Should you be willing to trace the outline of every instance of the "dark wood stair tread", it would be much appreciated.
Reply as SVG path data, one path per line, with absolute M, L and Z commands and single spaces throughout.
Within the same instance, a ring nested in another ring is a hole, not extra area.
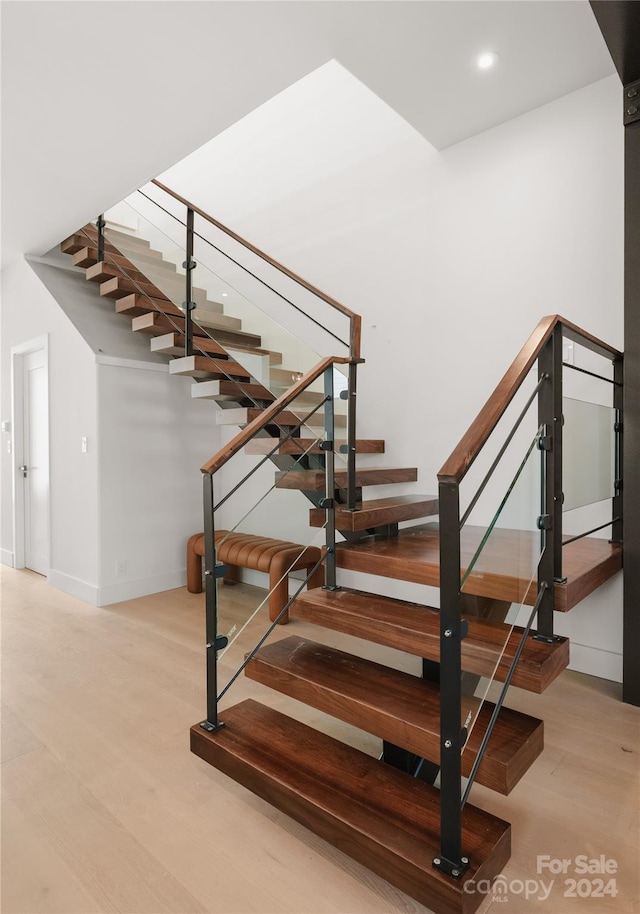
M 297 455 L 302 454 L 326 454 L 325 450 L 320 447 L 321 439 L 298 438 L 282 439 L 278 450 L 279 454 Z M 275 446 L 276 442 L 273 438 L 259 438 L 255 437 L 244 448 L 245 453 L 254 456 L 263 455 L 269 452 Z M 358 439 L 355 444 L 357 453 L 365 454 L 374 453 L 379 454 L 384 453 L 385 443 L 383 439 Z M 319 526 L 324 526 L 324 511 L 322 511 L 323 521 Z
M 262 647 L 247 665 L 245 673 L 248 677 L 403 748 L 423 758 L 440 763 L 440 695 L 438 685 L 420 678 L 300 637 L 292 636 Z M 477 774 L 477 782 L 507 795 L 543 749 L 543 721 L 502 707 Z M 461 726 L 465 723 L 468 713 L 472 714 L 475 723 L 462 756 L 463 776 L 469 775 L 494 708 L 494 704 L 463 696 Z
M 377 499 L 366 500 L 359 504 L 358 509 L 353 512 L 344 507 L 337 507 L 335 517 L 337 529 L 355 532 L 382 525 L 391 524 L 438 514 L 439 508 L 438 497 L 431 495 L 404 495 Z M 326 510 L 312 507 L 309 513 L 311 527 L 323 527 L 326 521 Z
M 468 804 L 463 815 L 462 847 L 470 862 L 462 880 L 452 879 L 432 867 L 432 861 L 440 852 L 439 790 L 250 699 L 224 711 L 220 717 L 226 726 L 214 733 L 206 732 L 197 724 L 191 728 L 191 751 L 431 909 L 438 914 L 471 914 L 486 897 L 480 893 L 463 890 L 469 880 L 491 879 L 500 873 L 510 855 L 510 824 Z
M 436 522 L 401 530 L 398 536 L 382 540 L 370 539 L 354 545 L 340 544 L 336 554 L 338 565 L 344 568 L 439 587 L 439 530 Z M 509 601 L 523 601 L 530 606 L 535 602 L 537 585 L 533 579 L 536 571 L 532 565 L 529 576 L 522 573 L 522 555 L 534 555 L 539 536 L 538 531 L 517 531 L 494 527 L 488 543 L 464 586 L 464 592 Z M 555 583 L 555 610 L 568 611 L 622 568 L 622 548 L 601 538 L 586 537 L 563 546 L 563 571 L 567 583 Z M 465 525 L 461 532 L 461 567 L 466 570 L 487 530 L 482 527 Z
M 305 409 L 299 409 L 299 416 L 288 410 L 283 410 L 267 425 L 275 427 L 288 428 L 299 426 L 324 427 L 324 417 L 323 412 L 319 410 L 309 417 Z M 244 407 L 236 409 L 228 409 L 216 415 L 217 424 L 230 424 L 243 426 L 251 422 L 263 412 L 261 408 Z M 338 427 L 346 425 L 346 416 L 336 415 L 334 424 Z
M 219 401 L 229 401 L 239 403 L 245 401 L 260 401 L 271 402 L 276 398 L 268 389 L 257 383 L 244 382 L 239 384 L 232 381 L 223 379 L 202 382 L 192 386 L 192 399 L 213 399 Z M 266 439 L 272 441 L 275 439 Z
M 417 468 L 358 468 L 356 472 L 356 486 L 382 485 L 417 481 Z M 325 475 L 324 470 L 302 470 L 298 471 L 281 471 L 276 473 L 276 488 L 298 489 L 305 491 L 319 491 L 325 489 Z M 347 470 L 336 470 L 335 475 L 336 486 L 344 488 L 347 483 Z
M 170 374 L 174 375 L 209 378 L 223 380 L 229 378 L 243 379 L 249 381 L 251 375 L 244 367 L 230 358 L 218 359 L 200 355 L 195 355 L 174 359 L 169 366 Z
M 180 318 L 184 321 L 184 313 L 180 307 L 169 300 L 164 298 L 160 299 L 153 297 L 132 293 L 116 300 L 115 307 L 116 313 L 123 314 L 127 316 L 133 317 L 153 311 L 157 311 L 163 314 L 168 314 Z
M 429 660 L 440 661 L 440 615 L 437 609 L 346 588 L 334 592 L 317 588 L 298 595 L 290 609 L 290 615 L 327 628 L 398 649 Z M 462 668 L 473 675 L 494 676 L 499 681 L 504 681 L 522 633 L 522 628 L 515 626 L 509 635 L 509 626 L 468 617 L 469 634 L 462 642 Z M 543 692 L 569 663 L 569 641 L 565 638 L 550 644 L 528 637 L 512 680 L 514 686 L 538 693 Z

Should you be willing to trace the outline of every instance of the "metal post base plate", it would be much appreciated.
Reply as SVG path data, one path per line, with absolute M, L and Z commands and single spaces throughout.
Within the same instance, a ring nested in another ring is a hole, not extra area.
M 461 859 L 460 863 L 455 863 L 443 857 L 435 857 L 432 862 L 433 867 L 445 873 L 455 879 L 459 879 L 469 867 L 469 859 L 464 856 Z
M 223 722 L 219 722 L 216 724 L 212 724 L 210 721 L 206 720 L 199 723 L 199 726 L 204 730 L 208 732 L 215 732 L 221 729 L 225 726 Z

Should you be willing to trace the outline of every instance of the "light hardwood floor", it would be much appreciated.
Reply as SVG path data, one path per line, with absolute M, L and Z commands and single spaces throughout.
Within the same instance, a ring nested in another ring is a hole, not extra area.
M 2 914 L 75 914 L 81 912 L 268 914 L 272 912 L 362 914 L 423 913 L 427 910 L 189 753 L 188 730 L 204 713 L 203 644 L 203 597 L 178 590 L 99 609 L 52 589 L 38 574 L 2 568 Z M 470 800 L 513 823 L 513 855 L 504 872 L 504 889 L 486 898 L 480 910 L 503 914 L 639 912 L 640 831 L 638 822 L 640 710 L 621 704 L 619 685 L 566 671 L 542 697 L 514 689 L 507 703 L 545 720 L 545 751 L 508 798 L 476 786 Z M 251 693 L 375 754 L 379 744 L 372 738 L 294 704 L 241 677 L 229 693 L 229 704 Z M 565 898 L 567 878 L 583 879 L 580 892 L 598 890 L 597 875 L 575 873 L 578 855 L 616 861 L 615 886 L 617 896 Z M 261 592 L 246 586 L 222 589 L 226 626 L 239 625 Z M 571 861 L 564 876 L 537 872 L 540 855 Z M 251 625 L 225 659 L 230 670 L 252 638 Z M 294 622 L 277 634 L 314 634 L 311 628 Z

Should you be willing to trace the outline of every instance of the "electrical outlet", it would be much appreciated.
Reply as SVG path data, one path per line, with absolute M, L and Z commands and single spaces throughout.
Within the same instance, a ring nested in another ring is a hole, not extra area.
M 83 436 L 81 439 L 81 452 L 83 453 L 87 453 L 88 447 L 88 442 L 87 437 Z
M 126 576 L 127 572 L 127 564 L 126 559 L 122 558 L 116 560 L 116 576 L 123 577 L 121 576 Z

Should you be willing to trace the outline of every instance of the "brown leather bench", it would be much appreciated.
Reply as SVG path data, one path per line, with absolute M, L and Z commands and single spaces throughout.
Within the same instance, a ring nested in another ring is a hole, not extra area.
M 303 547 L 294 543 L 255 535 L 220 530 L 215 532 L 216 558 L 228 567 L 223 581 L 227 584 L 238 584 L 240 567 L 269 573 L 269 618 L 274 622 L 289 599 L 288 588 L 288 573 L 305 568 L 308 574 L 321 558 L 321 550 L 314 546 Z M 192 593 L 202 593 L 202 558 L 204 554 L 204 533 L 190 536 L 187 545 L 187 590 Z M 311 576 L 307 584 L 308 589 L 324 585 L 324 569 L 321 565 Z M 288 611 L 279 622 L 283 625 L 289 621 Z

